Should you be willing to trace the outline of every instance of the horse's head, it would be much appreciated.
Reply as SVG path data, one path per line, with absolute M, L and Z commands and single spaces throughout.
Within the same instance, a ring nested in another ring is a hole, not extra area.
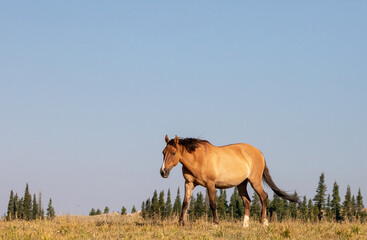
M 175 139 L 171 140 L 170 140 L 166 134 L 165 139 L 167 145 L 163 151 L 163 162 L 162 166 L 160 170 L 160 173 L 163 178 L 167 178 L 169 175 L 171 169 L 176 166 L 179 162 L 180 157 L 180 153 L 178 149 L 179 147 L 179 139 L 176 134 Z

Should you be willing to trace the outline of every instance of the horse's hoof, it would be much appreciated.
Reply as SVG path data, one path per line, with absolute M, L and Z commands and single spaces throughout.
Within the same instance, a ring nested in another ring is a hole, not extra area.
M 243 223 L 242 227 L 244 228 L 248 228 L 249 226 L 249 222 L 245 222 L 247 223 Z
M 245 228 L 249 227 L 249 218 L 250 217 L 246 216 L 245 215 L 242 227 Z
M 212 225 L 215 229 L 216 228 L 219 226 L 219 222 L 213 222 Z

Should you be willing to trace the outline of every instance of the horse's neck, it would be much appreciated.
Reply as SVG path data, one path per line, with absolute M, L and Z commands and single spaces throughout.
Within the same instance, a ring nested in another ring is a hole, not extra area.
M 185 153 L 180 160 L 180 161 L 190 172 L 195 173 L 197 168 L 197 162 L 195 160 L 196 157 L 195 154 Z

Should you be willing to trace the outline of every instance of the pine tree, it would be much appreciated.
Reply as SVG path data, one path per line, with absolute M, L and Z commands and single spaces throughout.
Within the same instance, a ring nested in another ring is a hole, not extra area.
M 326 213 L 327 219 L 329 222 L 331 219 L 332 212 L 331 211 L 331 199 L 330 194 L 328 194 L 326 206 L 325 211 L 326 209 Z
M 109 208 L 110 207 L 106 206 L 103 213 L 106 214 L 110 213 L 109 212 Z
M 96 214 L 94 215 L 101 215 L 101 210 L 99 208 L 96 210 Z
M 93 207 L 89 213 L 89 216 L 93 216 L 96 215 L 96 212 L 94 208 Z
M 30 195 L 29 189 L 28 182 L 26 185 L 25 192 L 23 200 L 23 219 L 26 220 L 31 220 L 32 218 L 31 205 L 32 207 L 31 198 L 31 193 Z
M 14 213 L 15 211 L 15 218 L 20 219 L 24 218 L 23 217 L 23 198 L 21 198 L 19 199 L 17 194 L 16 192 L 14 199 L 15 209 Z
M 288 206 L 288 204 L 286 200 L 282 200 L 279 196 L 274 193 L 273 196 L 273 200 L 270 205 L 269 210 L 270 215 L 272 218 L 275 214 L 276 216 L 276 220 L 281 221 L 284 219 L 287 214 Z
M 269 213 L 272 219 L 273 217 L 274 219 L 274 215 L 279 215 L 276 212 L 278 211 L 280 203 L 279 205 L 280 198 L 279 200 L 279 197 L 275 194 L 273 194 L 273 200 L 272 200 L 270 205 L 269 208 Z M 278 216 L 276 216 L 276 219 L 278 219 Z
M 181 204 L 180 191 L 178 187 L 177 193 L 173 207 L 173 214 L 180 215 L 181 213 Z
M 171 198 L 170 189 L 168 189 L 167 195 L 167 199 L 165 205 L 165 216 L 167 217 L 171 216 L 172 212 L 172 205 Z
M 121 211 L 121 215 L 125 215 L 127 210 L 126 209 L 124 206 L 122 206 Z
M 158 216 L 159 212 L 159 210 L 158 195 L 156 189 L 153 194 L 153 196 L 151 202 L 151 208 L 152 216 Z
M 355 219 L 357 216 L 356 200 L 354 195 L 353 194 L 351 201 L 351 205 L 352 219 Z
M 360 216 L 363 211 L 364 208 L 363 199 L 360 188 L 359 188 L 356 200 L 356 205 L 358 216 Z
M 313 211 L 312 214 L 312 221 L 317 222 L 315 221 L 319 221 L 319 217 L 320 213 L 317 205 L 314 205 L 312 211 Z
M 257 193 L 254 191 L 251 203 L 250 212 L 250 216 L 251 216 L 255 219 L 259 220 L 260 218 L 260 214 L 261 208 L 260 203 L 260 199 Z
M 47 210 L 47 213 L 46 214 L 49 219 L 53 219 L 55 216 L 55 211 L 53 206 L 52 205 L 52 199 L 50 198 Z
M 234 196 L 236 196 L 235 201 L 235 218 L 240 219 L 244 216 L 244 207 L 242 197 L 240 196 L 238 191 L 237 188 L 235 188 L 235 192 L 238 193 Z M 267 205 L 270 206 L 270 205 L 271 204 Z
M 141 215 L 144 220 L 146 216 L 145 204 L 144 200 L 141 205 Z
M 347 219 L 352 220 L 352 207 L 351 194 L 351 190 L 349 184 L 347 187 L 347 191 L 345 197 L 345 201 L 343 203 L 343 208 L 342 206 L 343 214 L 344 218 L 349 218 Z
M 282 207 L 281 216 L 281 220 L 283 220 L 287 218 L 288 216 L 289 218 L 289 201 L 285 199 L 281 199 Z
M 149 197 L 146 201 L 145 206 L 145 217 L 147 218 L 151 218 L 152 216 L 152 210 L 150 198 Z
M 224 204 L 224 209 L 223 213 L 226 219 L 228 218 L 228 206 L 227 193 L 225 189 L 223 189 L 223 200 L 222 200 Z
M 135 205 L 133 205 L 131 212 L 131 213 L 135 213 L 136 211 Z
M 296 219 L 297 219 L 298 215 L 297 203 L 292 202 L 290 203 L 289 204 L 289 214 L 291 218 Z M 298 195 L 296 191 L 295 191 L 293 195 L 297 197 Z
M 165 206 L 164 195 L 164 191 L 161 191 L 159 195 L 158 205 L 159 213 L 159 214 L 162 220 L 165 216 Z
M 36 194 L 33 195 L 32 208 L 32 219 L 34 220 L 38 219 L 39 215 L 38 214 L 38 207 L 36 199 Z
M 202 192 L 198 192 L 197 195 L 194 207 L 194 214 L 197 219 L 203 217 L 205 213 L 204 198 Z
M 14 197 L 13 190 L 11 190 L 8 204 L 7 215 L 6 219 L 8 220 L 8 221 L 13 219 L 15 214 L 14 213 Z
M 270 198 L 267 199 L 267 204 L 266 208 L 267 216 L 271 217 L 270 216 L 270 212 L 269 209 L 270 211 L 271 202 L 272 202 Z M 270 220 L 272 220 L 271 218 Z
M 303 220 L 306 221 L 308 220 L 308 216 L 307 213 L 308 215 L 307 206 L 307 199 L 305 195 L 303 198 L 303 200 L 301 205 L 301 209 L 300 209 L 302 217 Z
M 188 211 L 189 219 L 193 220 L 194 218 L 195 220 L 194 210 L 195 212 L 195 203 L 196 201 L 193 195 L 192 196 L 190 200 Z
M 314 198 L 315 206 L 317 206 L 318 210 L 318 218 L 320 221 L 322 217 L 322 213 L 325 208 L 325 203 L 326 189 L 324 173 L 322 173 L 319 178 L 319 181 L 318 186 L 316 191 L 317 193 Z
M 237 188 L 234 188 L 234 190 L 230 198 L 228 210 L 229 215 L 231 219 L 237 218 L 235 216 L 235 211 L 237 196 L 238 193 Z
M 40 219 L 43 219 L 44 217 L 44 210 L 42 206 L 42 192 L 39 192 L 38 205 L 38 217 L 39 215 Z
M 331 205 L 331 209 L 336 221 L 338 221 L 338 222 L 343 220 L 343 218 L 341 214 L 341 208 L 340 201 L 341 201 L 339 193 L 339 187 L 336 181 L 334 182 L 333 191 Z
M 221 195 L 217 196 L 217 211 L 220 218 L 226 219 L 227 215 L 227 211 L 228 205 L 226 197 L 226 190 L 222 189 L 220 189 L 220 194 Z
M 311 221 L 315 220 L 314 219 L 314 208 L 313 203 L 311 199 L 308 200 L 307 210 L 308 214 L 307 215 L 307 219 Z

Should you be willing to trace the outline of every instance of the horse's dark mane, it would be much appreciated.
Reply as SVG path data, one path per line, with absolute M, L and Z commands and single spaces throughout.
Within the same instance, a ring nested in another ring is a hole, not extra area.
M 206 140 L 204 140 L 196 138 L 179 138 L 179 142 L 178 144 L 184 147 L 190 153 L 194 152 L 199 146 L 201 144 L 206 143 L 210 143 Z M 173 138 L 167 144 L 167 145 L 171 145 L 174 147 L 176 147 L 176 145 Z

